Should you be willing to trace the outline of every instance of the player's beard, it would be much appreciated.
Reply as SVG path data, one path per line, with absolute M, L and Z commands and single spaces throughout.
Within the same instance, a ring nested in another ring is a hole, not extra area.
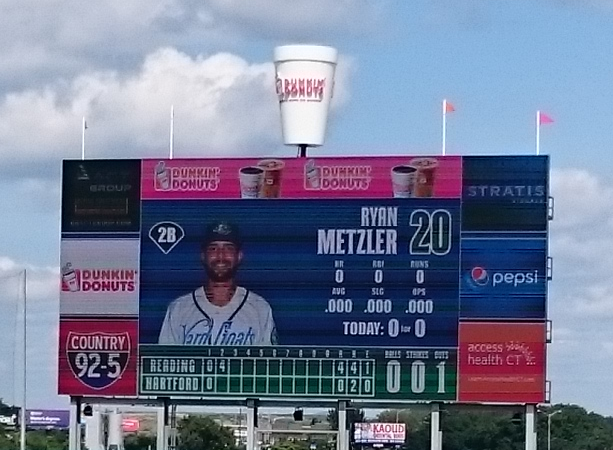
M 232 267 L 224 268 L 217 268 L 206 265 L 206 271 L 209 281 L 216 282 L 227 282 L 232 280 L 235 276 L 239 266 L 236 265 Z

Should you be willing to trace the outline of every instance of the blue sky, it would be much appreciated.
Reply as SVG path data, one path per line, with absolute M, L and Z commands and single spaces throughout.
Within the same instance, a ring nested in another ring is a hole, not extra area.
M 541 109 L 556 121 L 542 128 L 541 151 L 552 155 L 552 192 L 556 199 L 556 218 L 551 227 L 551 253 L 554 258 L 554 280 L 550 286 L 550 315 L 554 325 L 554 343 L 549 346 L 549 374 L 554 402 L 573 402 L 605 415 L 613 415 L 613 406 L 601 393 L 607 391 L 613 366 L 613 281 L 609 278 L 613 265 L 613 184 L 609 177 L 613 160 L 609 155 L 613 136 L 613 51 L 613 0 L 335 0 L 207 0 L 103 0 L 86 4 L 78 1 L 0 0 L 0 151 L 1 155 L 0 276 L 7 276 L 26 266 L 30 271 L 29 293 L 30 407 L 66 405 L 56 394 L 54 341 L 57 333 L 59 242 L 59 178 L 61 158 L 80 157 L 82 116 L 88 117 L 87 154 L 91 157 L 155 157 L 167 154 L 169 105 L 175 105 L 176 156 L 294 155 L 296 150 L 283 147 L 273 83 L 272 52 L 276 44 L 317 43 L 335 46 L 341 53 L 326 145 L 312 155 L 439 154 L 441 142 L 441 101 L 446 97 L 457 109 L 448 118 L 448 154 L 529 154 L 535 151 L 535 111 Z M 20 395 L 12 366 L 13 330 L 15 279 L 3 279 L 7 317 L 7 343 L 0 352 L 0 395 L 8 400 Z

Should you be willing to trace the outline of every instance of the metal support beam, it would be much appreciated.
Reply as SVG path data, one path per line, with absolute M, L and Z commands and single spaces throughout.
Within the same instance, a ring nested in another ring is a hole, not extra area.
M 536 418 L 536 409 L 535 405 L 526 405 L 525 410 L 525 450 L 537 450 L 537 441 Z
M 439 404 L 433 403 L 431 406 L 431 416 L 430 420 L 431 424 L 430 429 L 431 439 L 431 443 L 430 450 L 442 450 L 442 432 L 440 428 L 440 415 Z
M 104 450 L 102 423 L 102 415 L 99 407 L 94 405 L 91 417 L 84 417 L 85 427 L 85 447 L 89 450 Z
M 256 450 L 256 443 L 257 413 L 258 415 L 257 406 L 257 400 L 253 399 L 247 399 L 246 404 L 247 408 L 246 421 L 247 430 L 246 443 L 246 450 Z
M 81 397 L 72 397 L 71 395 L 70 400 L 69 430 L 69 450 L 80 450 L 81 446 L 80 444 L 81 436 Z
M 337 446 L 337 450 L 349 450 L 349 443 L 347 425 L 347 401 L 343 400 L 339 400 L 337 405 L 338 421 L 338 429 Z
M 165 426 L 167 421 L 167 407 L 163 406 L 157 408 L 156 446 L 156 450 L 167 450 L 167 442 Z

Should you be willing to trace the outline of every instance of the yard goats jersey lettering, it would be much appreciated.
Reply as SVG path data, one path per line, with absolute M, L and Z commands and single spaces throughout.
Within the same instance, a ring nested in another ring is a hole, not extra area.
M 256 346 L 277 344 L 276 331 L 271 308 L 267 301 L 260 296 L 239 286 L 228 304 L 220 307 L 211 303 L 207 298 L 203 286 L 193 292 L 175 299 L 168 308 L 159 336 L 159 344 L 176 345 L 203 345 L 232 346 L 249 345 Z

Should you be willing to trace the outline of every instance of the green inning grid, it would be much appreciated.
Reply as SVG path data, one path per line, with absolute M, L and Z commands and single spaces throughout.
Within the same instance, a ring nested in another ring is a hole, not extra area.
M 150 371 L 141 371 L 141 394 L 194 394 L 239 395 L 248 394 L 304 396 L 334 396 L 373 397 L 375 384 L 375 359 L 364 360 L 287 358 L 229 358 L 211 357 L 209 358 L 173 358 L 175 365 L 166 364 L 167 370 L 162 373 Z M 159 358 L 143 357 L 141 363 L 142 368 L 154 367 Z
M 139 395 L 194 396 L 314 397 L 435 400 L 455 400 L 457 379 L 457 351 L 453 349 L 350 348 L 244 347 L 218 347 L 140 346 Z

